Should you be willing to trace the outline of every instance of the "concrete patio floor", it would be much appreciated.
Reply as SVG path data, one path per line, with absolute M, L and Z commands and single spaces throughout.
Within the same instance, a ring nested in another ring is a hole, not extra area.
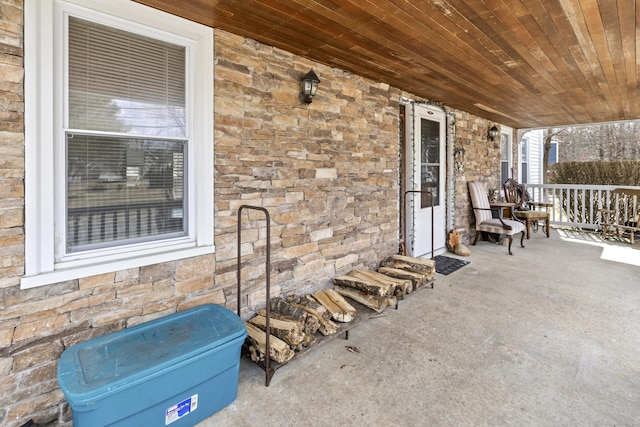
M 264 371 L 244 357 L 241 361 L 238 396 L 235 402 L 198 425 L 202 427 L 225 426 L 560 426 L 603 426 L 640 425 L 640 244 L 602 242 L 597 234 L 554 229 L 549 240 L 537 232 L 521 248 L 514 241 L 513 256 L 508 256 L 506 247 L 484 242 L 471 247 L 470 264 L 447 276 L 436 274 L 435 289 L 423 288 L 399 303 L 399 310 L 391 309 L 351 329 L 349 341 L 339 337 L 287 364 L 276 372 L 269 387 L 264 386 Z M 359 352 L 350 352 L 345 346 L 356 346 Z

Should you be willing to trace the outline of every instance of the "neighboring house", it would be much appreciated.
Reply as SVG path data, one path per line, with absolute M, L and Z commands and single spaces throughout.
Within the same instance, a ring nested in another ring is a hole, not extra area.
M 518 168 L 518 174 L 517 178 L 519 182 L 527 184 L 544 184 L 543 170 L 544 132 L 541 128 L 524 132 L 521 137 L 517 148 Z
M 239 298 L 245 317 L 264 306 L 266 223 L 261 215 L 246 214 L 242 220 L 243 293 L 236 295 L 237 214 L 240 205 L 260 206 L 271 211 L 272 296 L 329 287 L 332 277 L 357 268 L 374 268 L 400 247 L 401 223 L 412 224 L 416 210 L 428 209 L 433 199 L 414 198 L 412 214 L 401 209 L 402 188 L 432 188 L 440 203 L 438 232 L 444 236 L 452 228 L 468 232 L 473 222 L 466 181 L 484 180 L 489 188 L 498 188 L 500 177 L 500 144 L 487 138 L 490 121 L 404 92 L 384 82 L 375 82 L 218 29 L 211 29 L 131 2 L 87 0 L 52 1 L 24 0 L 24 19 L 20 1 L 1 4 L 0 100 L 3 170 L 0 180 L 2 263 L 0 329 L 0 424 L 17 427 L 30 421 L 45 423 L 68 418 L 64 398 L 56 383 L 56 366 L 62 350 L 75 343 L 205 303 L 218 303 L 234 309 Z M 312 104 L 299 103 L 300 78 L 312 67 L 321 79 L 320 86 Z M 431 235 L 415 228 L 412 238 L 423 241 Z M 411 110 L 411 124 L 400 113 Z
M 542 163 L 543 153 L 543 130 L 539 129 L 529 130 L 522 132 L 514 132 L 514 130 L 502 125 L 500 134 L 501 170 L 500 180 L 503 184 L 508 178 L 514 178 L 518 181 L 525 184 L 535 184 L 544 183 Z M 516 133 L 515 144 L 511 141 Z

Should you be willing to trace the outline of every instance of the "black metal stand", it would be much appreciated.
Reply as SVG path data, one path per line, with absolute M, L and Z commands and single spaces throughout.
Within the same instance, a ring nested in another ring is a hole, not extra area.
M 262 207 L 243 205 L 238 209 L 237 234 L 237 315 L 241 316 L 241 229 L 242 231 L 241 214 L 243 209 L 251 209 L 261 211 L 265 214 L 266 222 L 266 269 L 265 273 L 266 279 L 266 324 L 265 331 L 266 335 L 265 342 L 266 351 L 264 368 L 266 377 L 264 385 L 269 386 L 270 381 L 276 370 L 271 367 L 270 352 L 270 277 L 271 270 L 270 261 L 270 216 L 268 210 Z

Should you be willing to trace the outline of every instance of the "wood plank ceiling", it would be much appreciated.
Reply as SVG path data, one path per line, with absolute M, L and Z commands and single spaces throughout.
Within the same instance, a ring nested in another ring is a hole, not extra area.
M 638 24 L 640 13 L 635 0 L 189 0 L 135 0 L 142 3 L 209 26 L 219 28 L 336 67 L 389 84 L 419 96 L 516 128 L 526 128 L 640 119 L 640 104 L 638 100 L 639 48 Z

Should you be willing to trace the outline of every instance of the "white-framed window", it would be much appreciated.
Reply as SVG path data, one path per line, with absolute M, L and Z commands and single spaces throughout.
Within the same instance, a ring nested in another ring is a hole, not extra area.
M 523 137 L 521 141 L 520 152 L 520 182 L 526 185 L 529 181 L 529 137 Z
M 213 29 L 126 0 L 25 0 L 25 274 L 20 286 L 26 288 L 213 252 Z
M 502 186 L 507 179 L 511 178 L 512 158 L 512 136 L 513 130 L 510 128 L 505 126 L 501 126 L 500 133 L 500 181 L 501 195 L 504 191 Z

